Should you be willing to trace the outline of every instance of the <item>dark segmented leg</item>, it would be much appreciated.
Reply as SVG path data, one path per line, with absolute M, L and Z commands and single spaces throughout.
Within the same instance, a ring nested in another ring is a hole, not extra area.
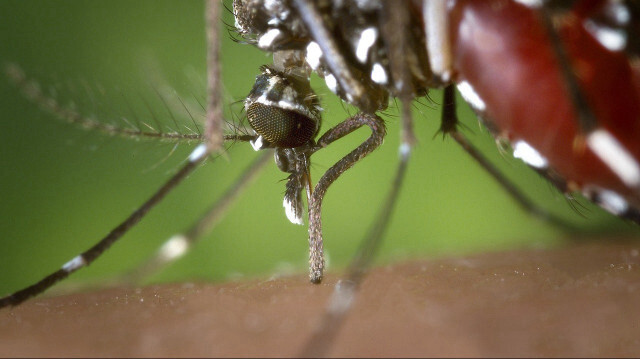
M 368 126 L 372 132 L 371 136 L 356 148 L 337 162 L 325 172 L 316 185 L 309 199 L 309 234 L 310 256 L 310 281 L 317 284 L 322 280 L 324 268 L 324 259 L 321 216 L 321 209 L 322 201 L 329 186 L 343 173 L 378 147 L 383 141 L 386 131 L 383 120 L 378 116 L 361 113 L 344 121 L 327 131 L 318 141 L 314 152 L 326 147 L 333 142 L 349 134 L 362 126 Z
M 348 268 L 346 278 L 337 283 L 326 307 L 323 312 L 320 322 L 304 345 L 299 353 L 298 357 L 323 357 L 328 353 L 354 300 L 367 268 L 374 259 L 394 209 L 406 172 L 409 157 L 400 153 L 401 157 L 392 186 L 372 226 L 362 241 Z
M 221 16 L 220 9 L 220 1 L 216 0 L 208 0 L 205 7 L 206 15 L 207 53 L 207 111 L 205 127 L 205 134 L 207 147 L 210 152 L 222 150 L 223 138 L 222 97 L 221 96 L 222 90 L 220 74 L 220 55 L 219 20 Z
M 217 201 L 196 221 L 184 232 L 174 235 L 161 246 L 154 256 L 143 264 L 127 274 L 123 276 L 123 280 L 134 283 L 149 277 L 186 254 L 198 240 L 211 231 L 214 227 L 222 218 L 228 209 L 265 167 L 273 155 L 273 150 L 265 150 L 252 162 L 234 182 L 233 186 L 228 189 L 221 198 Z
M 363 111 L 371 114 L 377 110 L 377 106 L 371 101 L 366 91 L 366 89 L 351 71 L 346 59 L 341 53 L 338 46 L 331 33 L 322 20 L 322 16 L 314 3 L 308 0 L 294 0 L 293 4 L 301 18 L 309 30 L 313 38 L 318 44 L 324 56 L 324 58 L 329 69 L 334 75 L 343 91 L 351 97 L 350 101 Z
M 553 51 L 560 67 L 560 72 L 565 84 L 567 93 L 576 112 L 578 124 L 581 134 L 577 136 L 575 143 L 581 145 L 585 143 L 598 157 L 628 185 L 635 187 L 635 191 L 640 191 L 637 177 L 640 173 L 640 166 L 630 153 L 624 147 L 619 144 L 617 139 L 599 124 L 595 114 L 581 86 L 573 65 L 554 25 L 554 11 L 542 6 L 538 13 L 549 37 Z M 640 224 L 640 208 L 636 208 L 613 192 L 582 188 L 583 195 L 609 212 Z M 640 46 L 637 36 L 629 36 L 629 41 L 623 50 L 632 58 L 637 58 Z M 622 5 L 635 14 L 640 14 L 640 8 L 635 2 L 630 1 Z M 624 20 L 616 26 L 622 26 L 619 31 L 623 30 L 633 32 L 632 28 L 622 29 L 626 26 Z M 619 167 L 623 162 L 626 166 L 624 174 L 620 173 Z M 615 156 L 610 155 L 613 148 Z M 559 10 L 561 16 L 563 10 Z
M 456 101 L 454 85 L 449 85 L 444 89 L 440 130 L 444 135 L 448 135 L 454 139 L 479 165 L 491 175 L 516 202 L 527 212 L 536 217 L 549 222 L 569 233 L 579 232 L 579 228 L 558 217 L 551 214 L 534 203 L 530 200 L 498 169 L 476 148 L 472 145 L 469 141 L 457 128 L 459 123 L 456 112 Z M 557 189 L 563 193 L 567 191 L 565 182 L 552 178 L 549 173 L 539 169 L 532 168 L 538 173 L 547 178 Z
M 119 225 L 113 229 L 110 233 L 89 249 L 64 264 L 61 268 L 34 284 L 0 299 L 0 308 L 19 304 L 31 297 L 42 293 L 55 284 L 81 268 L 90 264 L 121 238 L 124 234 L 134 226 L 173 189 L 195 169 L 209 157 L 210 151 L 210 141 L 206 140 L 206 144 L 202 144 L 196 147 L 189 157 L 188 162 L 159 189 L 141 206 Z M 210 102 L 214 107 L 207 110 L 217 114 L 221 114 L 221 102 L 219 99 Z M 207 88 L 220 90 L 219 77 L 214 71 L 213 81 L 218 83 Z M 209 45 L 217 58 L 219 43 Z M 211 1 L 209 10 L 215 11 L 218 5 L 216 1 Z M 221 92 L 216 92 L 208 96 L 219 97 Z M 212 119 L 212 122 L 221 122 L 222 118 Z M 221 141 L 222 133 L 216 134 L 214 130 L 212 135 L 218 135 Z M 217 37 L 212 38 L 217 41 Z
M 588 134 L 595 130 L 598 125 L 596 117 L 591 109 L 587 100 L 578 83 L 578 80 L 573 70 L 569 60 L 568 55 L 563 46 L 556 30 L 552 22 L 552 18 L 553 14 L 545 6 L 541 6 L 539 12 L 539 17 L 545 28 L 557 60 L 559 64 L 562 76 L 567 87 L 567 91 L 576 111 L 580 128 L 583 134 Z
M 130 229 L 140 221 L 148 212 L 152 208 L 158 203 L 176 186 L 201 163 L 207 158 L 208 153 L 205 147 L 200 144 L 191 155 L 188 162 L 139 208 L 132 213 L 128 218 L 115 228 L 105 237 L 89 249 L 66 263 L 58 270 L 32 285 L 5 297 L 0 298 L 0 308 L 17 305 L 31 297 L 40 294 L 75 271 L 90 264 L 119 239 Z
M 304 345 L 300 353 L 300 357 L 321 357 L 327 355 L 353 302 L 366 271 L 374 259 L 388 225 L 401 189 L 410 157 L 412 145 L 416 141 L 413 132 L 411 109 L 412 91 L 410 84 L 410 74 L 403 59 L 406 45 L 401 28 L 407 23 L 408 9 L 402 6 L 395 6 L 390 2 L 386 2 L 381 12 L 382 33 L 389 52 L 391 75 L 401 84 L 397 90 L 401 102 L 402 120 L 401 142 L 399 150 L 399 161 L 393 182 L 379 213 L 376 217 L 374 224 L 366 234 L 348 267 L 346 279 L 342 280 L 336 285 L 318 326 Z

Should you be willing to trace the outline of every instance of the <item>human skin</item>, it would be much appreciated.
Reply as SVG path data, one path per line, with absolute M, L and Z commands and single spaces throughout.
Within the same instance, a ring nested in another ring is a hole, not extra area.
M 336 335 L 336 342 L 326 349 L 330 356 L 638 356 L 640 347 L 640 242 L 600 240 L 549 250 L 519 250 L 444 259 L 404 262 L 373 269 L 366 279 L 350 313 Z M 310 285 L 304 275 L 283 278 L 221 284 L 173 284 L 135 288 L 119 287 L 92 292 L 34 299 L 20 306 L 0 311 L 0 356 L 296 356 L 318 323 L 339 274 L 329 273 L 327 280 L 319 285 Z

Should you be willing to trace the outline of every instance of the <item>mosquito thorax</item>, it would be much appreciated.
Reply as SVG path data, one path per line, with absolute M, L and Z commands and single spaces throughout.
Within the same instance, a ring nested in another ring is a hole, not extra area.
M 262 73 L 257 76 L 253 87 L 245 102 L 245 108 L 249 123 L 259 137 L 253 144 L 256 150 L 269 147 L 288 148 L 296 148 L 304 145 L 314 138 L 317 133 L 321 123 L 320 106 L 317 97 L 308 84 L 308 80 L 299 78 L 293 75 L 289 75 L 264 65 L 261 69 Z

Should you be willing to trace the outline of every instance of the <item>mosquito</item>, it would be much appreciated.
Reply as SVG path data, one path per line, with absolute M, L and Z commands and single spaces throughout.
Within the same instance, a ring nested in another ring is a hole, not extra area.
M 386 100 L 385 92 L 380 92 L 380 88 L 370 83 L 371 91 L 362 91 L 362 84 L 339 71 L 351 67 L 348 63 L 344 63 L 345 53 L 336 52 L 335 40 L 328 35 L 320 13 L 326 10 L 312 3 L 304 1 L 295 1 L 291 4 L 274 2 L 268 4 L 256 1 L 256 5 L 274 13 L 273 18 L 285 22 L 287 16 L 283 15 L 292 11 L 300 16 L 297 20 L 304 24 L 320 50 L 317 61 L 309 60 L 309 53 L 313 53 L 313 49 L 305 48 L 307 58 L 301 59 L 313 68 L 313 64 L 318 65 L 322 56 L 323 76 L 329 87 L 363 112 L 343 121 L 345 128 L 335 127 L 329 130 L 315 142 L 308 144 L 308 148 L 297 152 L 280 151 L 277 155 L 279 167 L 290 174 L 284 201 L 285 211 L 292 222 L 300 222 L 302 207 L 300 199 L 305 191 L 309 198 L 311 259 L 310 278 L 312 282 L 318 282 L 322 279 L 325 263 L 323 257 L 322 239 L 320 219 L 320 202 L 328 186 L 343 172 L 360 159 L 368 154 L 381 143 L 381 139 L 384 135 L 383 124 L 375 114 Z M 382 49 L 386 51 L 390 63 L 372 63 L 371 80 L 378 85 L 387 84 L 389 77 L 393 78 L 396 84 L 405 84 L 405 86 L 398 85 L 394 95 L 400 98 L 402 113 L 401 111 L 402 134 L 400 150 L 400 160 L 396 176 L 374 227 L 358 257 L 352 267 L 350 281 L 342 290 L 348 294 L 337 304 L 344 306 L 343 311 L 349 306 L 343 303 L 348 303 L 373 255 L 390 217 L 398 195 L 397 191 L 401 189 L 408 159 L 415 141 L 413 135 L 410 108 L 410 103 L 416 95 L 408 84 L 414 81 L 406 66 L 397 61 L 404 49 L 417 47 L 407 43 L 400 37 L 398 42 L 389 41 L 391 34 L 387 27 L 386 34 L 379 38 L 387 41 Z M 310 181 L 309 166 L 306 162 L 308 157 L 316 151 L 326 146 L 352 130 L 351 126 L 363 126 L 369 126 L 374 134 L 371 142 L 363 142 L 364 147 L 358 147 L 357 152 L 353 152 L 354 158 L 349 159 L 337 167 L 332 167 L 325 173 L 330 175 L 324 183 L 322 177 L 317 183 L 324 184 L 314 188 Z M 219 148 L 219 144 L 212 140 L 211 133 L 221 133 L 211 118 L 219 117 L 219 104 L 214 97 L 208 100 L 208 125 L 205 129 L 205 138 L 209 138 L 205 145 L 201 145 L 189 156 L 188 163 L 175 177 L 176 181 L 204 158 L 211 150 Z M 253 147 L 259 150 L 272 147 L 277 148 L 291 146 L 295 148 L 304 146 L 318 131 L 311 120 L 309 135 L 296 143 L 280 143 L 277 138 L 270 138 L 262 129 L 260 123 L 252 123 L 252 127 L 258 133 L 250 138 L 241 138 L 252 142 Z M 265 76 L 264 82 L 276 87 L 279 82 L 270 80 L 286 72 L 286 64 L 301 60 L 298 54 L 294 53 L 273 64 L 277 67 L 264 67 L 261 76 Z M 94 251 L 90 251 L 67 262 L 52 279 L 61 278 L 92 261 L 102 250 L 101 246 Z M 387 6 L 385 13 L 389 15 L 386 25 L 390 28 L 402 28 L 409 16 L 408 7 L 400 6 L 394 9 L 390 3 L 374 3 L 383 7 Z M 282 30 L 276 27 L 259 34 L 257 44 L 267 50 L 273 50 L 274 46 L 280 45 Z M 482 163 L 483 159 L 473 147 L 456 131 L 456 124 L 443 121 L 443 130 L 449 134 Z M 269 106 L 281 100 L 260 101 L 264 87 L 254 91 L 253 103 L 250 96 L 246 108 L 249 115 L 256 113 L 252 106 L 256 103 Z M 591 197 L 611 211 L 617 211 L 621 214 L 628 213 L 613 205 L 617 202 L 597 191 Z M 451 109 L 455 109 L 452 88 L 448 87 L 445 91 L 444 106 L 448 114 L 442 116 L 446 119 L 452 119 Z M 41 286 L 48 286 L 49 282 L 40 282 L 44 284 L 30 291 L 11 297 L 9 304 L 15 304 L 39 290 Z M 214 86 L 216 82 L 215 67 L 209 69 L 209 94 L 221 93 L 220 88 Z M 447 83 L 452 75 L 446 66 L 434 72 L 443 85 Z M 535 207 L 528 205 L 526 199 L 520 198 L 520 202 L 531 211 L 551 220 L 554 218 L 538 211 Z M 585 121 L 580 123 L 591 131 L 591 124 L 587 119 L 593 114 L 588 110 L 579 118 Z M 507 181 L 502 181 L 503 185 L 516 197 L 521 195 Z M 308 112 L 313 119 L 315 104 L 311 104 L 298 112 Z M 444 18 L 441 7 L 439 17 L 430 17 L 427 24 L 438 24 L 438 19 Z M 258 27 L 258 23 L 253 23 L 253 18 L 240 19 L 249 27 Z M 115 229 L 114 234 L 129 228 L 130 222 L 124 222 L 122 226 Z M 574 102 L 576 108 L 580 108 L 580 90 L 574 90 L 578 95 Z M 500 181 L 501 175 L 491 171 L 491 165 L 483 164 Z M 568 83 L 575 81 L 571 76 L 571 71 L 564 69 L 565 73 L 569 72 Z M 218 63 L 216 53 L 211 54 L 212 63 Z M 415 62 L 422 63 L 421 54 L 417 52 Z M 307 124 L 298 122 L 294 126 L 306 128 Z M 287 86 L 283 86 L 278 94 L 285 94 Z M 634 218 L 633 206 L 627 217 Z M 562 51 L 556 51 L 560 59 L 564 59 Z M 358 60 L 362 59 L 357 48 L 355 53 Z M 209 11 L 208 16 L 218 16 L 215 12 Z M 215 32 L 210 32 L 210 38 L 215 40 Z M 313 100 L 315 95 L 301 97 Z M 135 213 L 131 222 L 139 220 Z M 382 72 L 376 70 L 376 64 L 382 68 Z M 481 110 L 478 102 L 475 102 L 476 109 Z M 278 4 L 291 7 L 277 8 Z M 177 244 L 182 239 L 174 238 Z M 366 50 L 363 61 L 367 61 Z M 171 180 L 166 186 L 174 185 Z M 107 236 L 107 243 L 113 237 Z M 375 35 L 373 42 L 379 41 Z M 307 66 L 301 61 L 301 65 L 297 67 Z M 532 162 L 531 157 L 527 157 L 528 162 Z M 472 98 L 468 98 L 469 102 L 474 103 Z M 142 206 L 144 212 L 148 206 Z M 156 200 L 153 196 L 151 204 Z M 432 62 L 431 67 L 437 68 Z M 622 169 L 619 174 L 625 173 Z M 626 180 L 632 181 L 633 177 Z

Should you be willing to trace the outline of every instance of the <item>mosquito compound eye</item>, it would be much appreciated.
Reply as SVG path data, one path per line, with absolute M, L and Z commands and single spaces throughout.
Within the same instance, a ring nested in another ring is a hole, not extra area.
M 263 73 L 257 77 L 254 86 L 245 103 L 245 107 L 249 123 L 256 133 L 263 138 L 264 147 L 272 147 L 293 148 L 301 146 L 311 141 L 318 131 L 321 123 L 319 102 L 307 83 L 298 79 L 280 73 L 267 67 L 262 67 Z
M 247 114 L 249 122 L 253 129 L 267 141 L 277 147 L 285 147 L 292 148 L 301 146 L 308 142 L 314 135 L 317 129 L 317 125 L 316 121 L 304 115 L 292 110 L 283 109 L 276 106 L 271 106 L 256 102 L 247 107 Z

